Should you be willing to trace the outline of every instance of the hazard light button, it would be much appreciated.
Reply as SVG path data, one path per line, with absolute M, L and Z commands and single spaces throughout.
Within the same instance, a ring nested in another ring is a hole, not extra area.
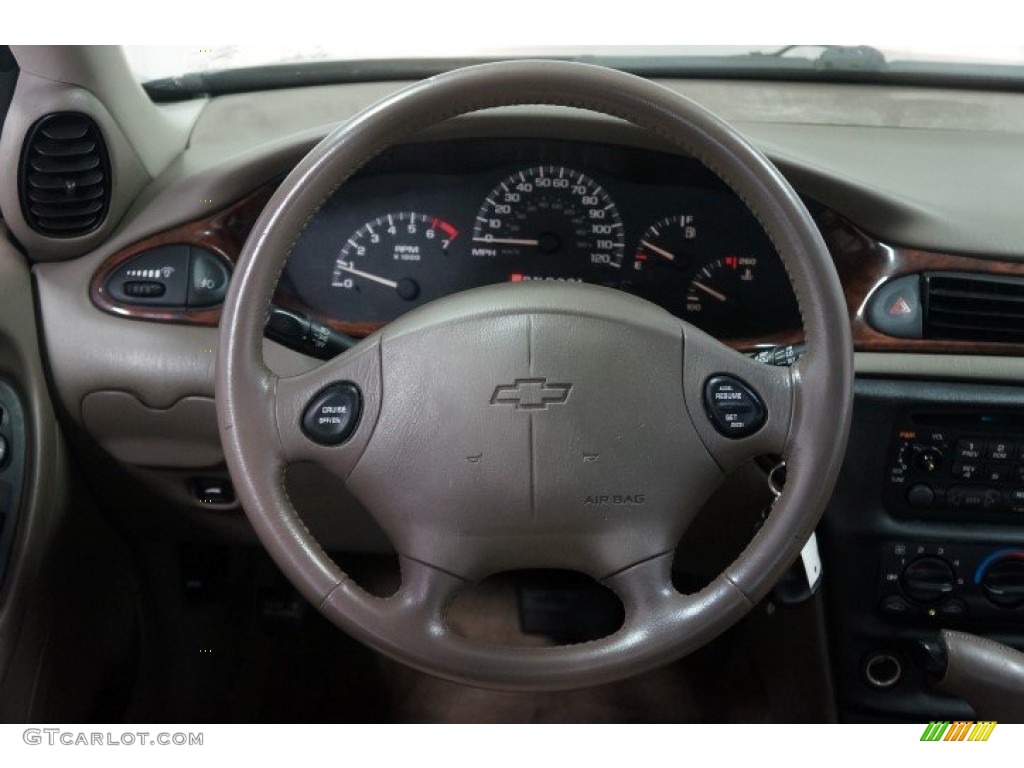
M 912 273 L 887 282 L 877 289 L 869 301 L 867 311 L 867 321 L 875 330 L 890 336 L 902 338 L 923 338 L 923 313 L 921 301 L 921 275 Z

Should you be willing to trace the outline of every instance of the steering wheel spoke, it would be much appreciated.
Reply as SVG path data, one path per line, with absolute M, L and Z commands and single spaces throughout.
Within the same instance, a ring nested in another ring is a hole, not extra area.
M 428 647 L 438 643 L 443 644 L 450 633 L 446 620 L 447 609 L 459 591 L 467 585 L 466 581 L 441 569 L 415 559 L 400 557 L 401 582 L 397 591 L 389 597 L 377 597 L 369 594 L 350 579 L 342 580 L 324 599 L 323 610 L 346 610 L 350 615 L 351 625 L 345 628 L 355 636 L 373 644 L 388 643 L 390 638 L 401 637 L 407 642 L 414 639 L 420 647 Z M 401 653 L 397 646 L 393 652 Z
M 380 409 L 381 395 L 380 372 L 380 347 L 377 339 L 369 339 L 343 354 L 310 371 L 297 376 L 277 379 L 272 390 L 273 411 L 284 463 L 306 461 L 318 463 L 345 480 L 361 456 L 373 432 Z

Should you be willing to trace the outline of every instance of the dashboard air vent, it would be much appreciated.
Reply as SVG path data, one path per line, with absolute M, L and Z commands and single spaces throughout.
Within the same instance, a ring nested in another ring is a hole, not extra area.
M 925 304 L 925 338 L 937 339 L 1002 342 L 1024 342 L 1024 278 L 982 275 L 966 273 L 928 273 L 926 277 Z
M 92 119 L 80 113 L 65 112 L 47 115 L 36 122 L 29 131 L 22 152 L 19 177 L 22 209 L 27 222 L 36 232 L 53 237 L 74 237 L 93 231 L 102 223 L 108 209 L 111 187 L 111 176 L 107 151 L 100 129 Z

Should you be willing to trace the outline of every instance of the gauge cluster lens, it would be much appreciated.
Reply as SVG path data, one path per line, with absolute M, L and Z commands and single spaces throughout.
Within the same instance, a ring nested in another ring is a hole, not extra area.
M 795 299 L 780 260 L 750 211 L 720 182 L 694 160 L 640 149 L 555 141 L 479 139 L 398 146 L 334 194 L 308 224 L 287 264 L 281 294 L 298 309 L 307 309 L 346 333 L 363 336 L 420 305 L 466 289 L 502 282 L 557 281 L 584 282 L 628 291 L 721 338 L 754 342 L 771 334 L 799 332 L 800 322 Z

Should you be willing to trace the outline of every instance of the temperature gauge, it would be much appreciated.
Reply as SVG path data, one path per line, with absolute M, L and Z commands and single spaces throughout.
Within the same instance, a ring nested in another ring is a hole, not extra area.
M 683 213 L 659 219 L 644 231 L 637 245 L 629 273 L 631 279 L 622 286 L 719 338 L 747 339 L 799 327 L 800 321 L 786 273 L 779 260 L 771 250 L 734 231 L 717 227 L 718 221 Z
M 730 336 L 742 335 L 749 332 L 751 324 L 749 309 L 758 303 L 758 257 L 727 255 L 699 268 L 690 281 L 685 294 L 685 318 L 702 327 L 713 327 L 720 333 Z

